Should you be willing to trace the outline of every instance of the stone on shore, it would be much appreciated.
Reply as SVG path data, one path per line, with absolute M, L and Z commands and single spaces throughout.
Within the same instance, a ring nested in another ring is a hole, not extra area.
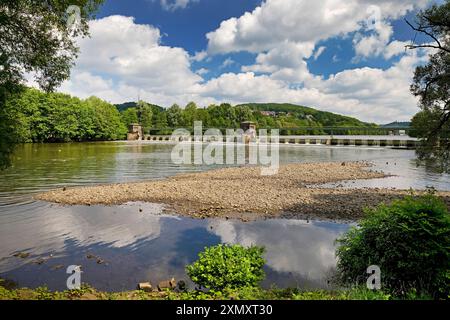
M 141 290 L 147 292 L 152 292 L 152 286 L 150 282 L 142 282 L 144 283 L 139 283 L 138 286 L 138 290 Z
M 176 286 L 176 282 L 174 278 L 170 279 L 172 280 L 162 281 L 158 284 L 158 290 L 161 291 L 169 289 L 170 290 L 174 289 Z

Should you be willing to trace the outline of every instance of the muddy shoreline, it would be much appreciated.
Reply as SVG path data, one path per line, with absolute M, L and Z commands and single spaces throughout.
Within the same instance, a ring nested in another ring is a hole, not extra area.
M 264 218 L 285 218 L 337 220 L 355 221 L 363 217 L 363 208 L 375 206 L 382 202 L 388 203 L 411 193 L 411 190 L 406 190 L 371 188 L 355 189 L 325 188 L 317 185 L 334 182 L 388 177 L 382 172 L 372 171 L 370 162 L 329 162 L 327 163 L 306 163 L 282 165 L 275 176 L 261 176 L 259 167 L 227 168 L 196 173 L 178 175 L 162 180 L 151 180 L 151 181 L 58 189 L 36 195 L 34 199 L 65 205 L 118 205 L 130 202 L 144 202 L 161 203 L 167 206 L 166 212 L 197 218 L 222 218 L 239 219 L 246 221 Z M 437 192 L 446 202 L 450 206 L 450 192 Z M 414 194 L 420 194 L 424 191 L 415 191 Z

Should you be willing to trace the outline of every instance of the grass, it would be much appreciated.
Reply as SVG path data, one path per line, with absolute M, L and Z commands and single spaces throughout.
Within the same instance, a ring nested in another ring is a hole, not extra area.
M 2 281 L 0 278 L 0 300 L 391 300 L 395 298 L 380 291 L 373 291 L 363 288 L 356 288 L 345 290 L 328 291 L 324 290 L 306 291 L 294 288 L 288 289 L 280 289 L 274 288 L 266 290 L 256 287 L 243 288 L 239 289 L 206 292 L 196 291 L 174 292 L 176 291 L 148 292 L 136 290 L 112 293 L 99 291 L 92 287 L 84 284 L 79 290 L 51 291 L 45 287 L 40 287 L 35 289 L 21 288 L 15 289 L 2 286 Z M 407 299 L 429 299 L 426 297 L 421 297 L 411 294 Z

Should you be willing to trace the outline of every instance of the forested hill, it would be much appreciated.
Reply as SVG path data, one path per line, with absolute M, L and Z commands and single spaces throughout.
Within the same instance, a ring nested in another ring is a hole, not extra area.
M 376 124 L 363 122 L 355 118 L 341 115 L 334 113 L 319 110 L 309 107 L 286 103 L 248 103 L 237 106 L 249 106 L 253 111 L 272 112 L 277 115 L 284 114 L 291 114 L 298 118 L 309 119 L 321 124 L 321 126 L 328 127 L 372 127 L 376 126 Z
M 119 112 L 122 112 L 130 108 L 136 108 L 138 107 L 138 103 L 136 102 L 125 102 L 127 103 L 117 104 L 115 105 Z M 160 106 L 152 104 L 148 104 L 153 110 L 162 111 L 164 110 L 164 108 Z
M 284 127 L 299 127 L 303 126 L 310 127 L 376 127 L 376 124 L 363 122 L 355 118 L 319 110 L 309 107 L 299 105 L 284 103 L 250 103 L 233 106 L 226 104 L 222 104 L 219 106 L 212 105 L 205 109 L 196 107 L 195 103 L 190 103 L 190 108 L 179 110 L 173 106 L 168 109 L 154 104 L 146 103 L 152 110 L 153 116 L 172 110 L 176 114 L 181 112 L 185 114 L 185 118 L 196 120 L 201 120 L 210 125 L 218 125 L 239 126 L 238 120 L 249 120 L 254 121 L 262 126 L 283 128 Z M 138 102 L 128 102 L 116 105 L 117 109 L 123 114 L 133 113 L 133 110 L 137 111 L 138 107 Z M 181 121 L 183 125 L 189 126 L 192 124 Z M 202 113 L 208 113 L 210 117 L 204 117 Z M 182 124 L 177 122 L 174 126 Z M 235 119 L 236 117 L 243 119 Z M 133 115 L 130 120 L 134 118 Z
M 328 112 L 320 111 L 312 108 L 289 104 L 258 104 L 252 103 L 233 106 L 229 104 L 211 105 L 205 108 L 199 107 L 192 101 L 183 108 L 176 104 L 166 109 L 141 101 L 136 103 L 132 102 L 116 105 L 121 114 L 122 119 L 125 125 L 137 122 L 141 123 L 145 131 L 155 134 L 170 134 L 172 128 L 192 128 L 195 121 L 201 121 L 205 128 L 239 128 L 243 121 L 254 121 L 258 128 L 275 129 L 280 129 L 281 134 L 285 135 L 294 134 L 298 135 L 307 134 L 326 134 L 336 132 L 328 127 L 339 127 L 339 134 L 353 134 L 362 133 L 357 128 L 376 127 L 377 125 L 363 122 L 357 119 Z

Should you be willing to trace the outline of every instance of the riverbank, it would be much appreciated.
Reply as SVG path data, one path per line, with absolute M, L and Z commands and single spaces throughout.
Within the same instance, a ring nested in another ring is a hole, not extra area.
M 320 187 L 321 184 L 343 181 L 380 178 L 387 177 L 384 173 L 371 170 L 371 164 L 367 162 L 331 162 L 327 163 L 308 163 L 281 165 L 277 175 L 269 176 L 261 176 L 259 167 L 226 168 L 197 173 L 178 175 L 164 180 L 104 185 L 90 187 L 64 188 L 36 195 L 35 199 L 66 205 L 113 205 L 140 201 L 166 204 L 169 212 L 197 218 L 205 218 L 216 217 L 241 219 L 245 221 L 260 218 L 288 217 L 293 218 L 312 218 L 342 220 L 357 220 L 363 216 L 363 208 L 375 206 L 382 202 L 388 203 L 412 192 L 408 190 L 384 189 L 345 189 Z M 446 202 L 450 205 L 450 192 L 437 192 Z
M 259 288 L 246 288 L 207 293 L 198 291 L 177 292 L 173 291 L 159 291 L 146 292 L 142 290 L 137 290 L 118 292 L 103 292 L 89 286 L 84 285 L 81 289 L 76 290 L 56 291 L 51 291 L 44 287 L 34 289 L 24 288 L 14 289 L 2 287 L 0 278 L 0 300 L 388 300 L 392 298 L 382 292 L 374 292 L 362 288 L 334 291 L 319 290 L 315 291 L 306 291 L 294 288 L 284 289 L 272 289 L 266 290 Z

